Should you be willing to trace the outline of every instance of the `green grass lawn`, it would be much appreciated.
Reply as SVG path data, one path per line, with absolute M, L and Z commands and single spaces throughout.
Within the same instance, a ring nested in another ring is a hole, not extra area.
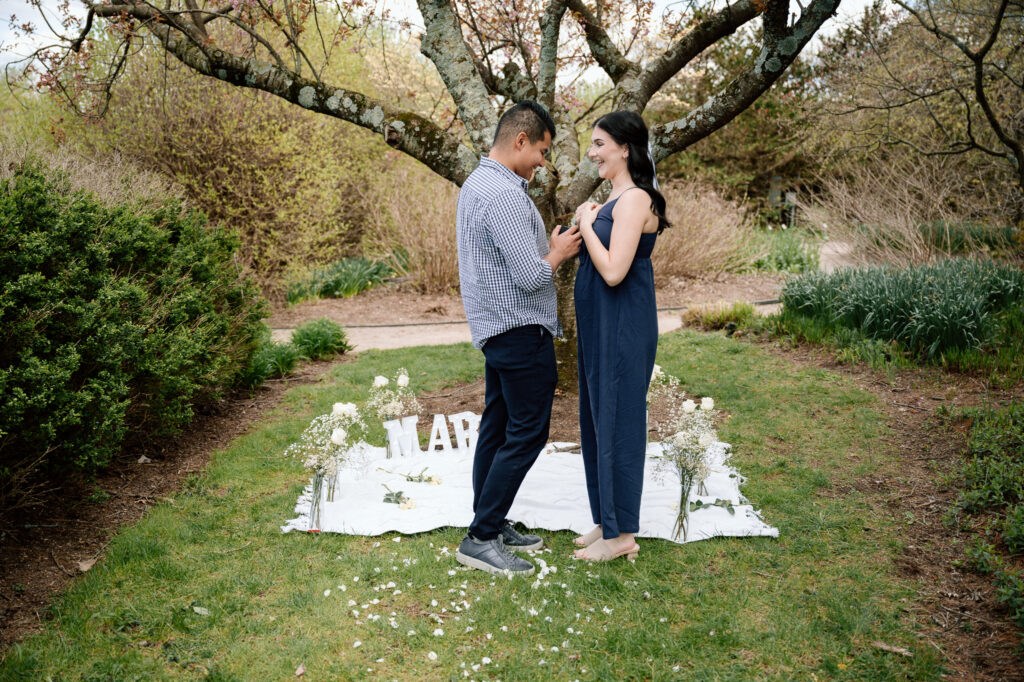
M 681 332 L 661 337 L 658 362 L 694 395 L 710 395 L 729 416 L 719 436 L 734 446 L 733 464 L 749 479 L 742 490 L 780 532 L 780 538 L 719 539 L 683 545 L 643 539 L 639 561 L 592 565 L 570 560 L 571 533 L 546 534 L 550 551 L 539 555 L 550 570 L 541 580 L 496 578 L 458 566 L 452 555 L 465 529 L 449 528 L 406 538 L 392 534 L 375 538 L 279 533 L 306 481 L 300 466 L 281 454 L 315 415 L 328 411 L 333 401 L 364 401 L 373 376 L 408 367 L 417 391 L 474 379 L 482 373 L 482 355 L 467 345 L 361 353 L 357 362 L 337 366 L 322 384 L 295 388 L 264 422 L 214 456 L 207 472 L 116 537 L 102 560 L 57 600 L 45 631 L 8 650 L 0 666 L 0 679 L 292 679 L 301 664 L 307 679 L 815 679 L 936 679 L 942 670 L 938 651 L 918 637 L 908 612 L 916 585 L 897 580 L 892 561 L 899 539 L 879 500 L 849 493 L 853 479 L 896 467 L 883 442 L 887 428 L 873 397 L 828 371 L 801 369 L 749 345 L 716 335 Z M 913 651 L 912 658 L 882 651 L 871 644 L 878 640 Z

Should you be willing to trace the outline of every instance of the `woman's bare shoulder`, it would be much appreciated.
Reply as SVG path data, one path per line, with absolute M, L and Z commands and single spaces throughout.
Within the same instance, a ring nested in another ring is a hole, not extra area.
M 651 198 L 647 191 L 640 187 L 626 189 L 619 197 L 613 209 L 614 214 L 626 213 L 644 215 L 652 214 L 651 206 L 652 202 Z

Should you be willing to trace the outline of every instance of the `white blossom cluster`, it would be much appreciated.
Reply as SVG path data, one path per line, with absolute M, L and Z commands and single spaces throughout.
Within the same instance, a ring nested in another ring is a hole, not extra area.
M 647 400 L 648 405 L 653 404 L 656 400 L 664 398 L 671 398 L 679 393 L 679 379 L 664 372 L 660 366 L 655 364 L 653 369 L 648 391 Z
M 704 481 L 710 472 L 705 455 L 706 450 L 715 440 L 714 418 L 712 409 L 696 409 L 696 404 L 691 400 L 687 400 L 670 427 L 673 433 L 662 440 L 663 460 L 676 468 L 683 480 L 689 480 L 698 485 Z M 686 403 L 692 404 L 695 409 L 687 409 Z
M 409 386 L 410 381 L 408 373 L 405 369 L 400 368 L 393 379 L 395 388 L 391 388 L 392 380 L 380 375 L 375 377 L 366 406 L 374 412 L 380 420 L 385 421 L 408 415 L 415 414 L 419 411 L 420 406 Z
M 321 475 L 329 478 L 335 476 L 347 450 L 365 430 L 366 426 L 356 405 L 352 403 L 335 403 L 331 413 L 316 417 L 303 432 L 299 440 L 288 447 L 285 452 L 286 455 L 302 461 L 304 467 L 315 475 Z
M 676 534 L 686 535 L 690 493 L 694 486 L 700 491 L 711 471 L 706 454 L 708 449 L 716 440 L 714 400 L 710 397 L 702 397 L 699 403 L 685 396 L 676 378 L 661 372 L 659 367 L 655 366 L 648 402 L 656 402 L 668 412 L 668 418 L 663 420 L 657 431 L 662 447 L 662 464 L 673 469 L 678 473 L 681 483 L 679 514 L 676 526 Z

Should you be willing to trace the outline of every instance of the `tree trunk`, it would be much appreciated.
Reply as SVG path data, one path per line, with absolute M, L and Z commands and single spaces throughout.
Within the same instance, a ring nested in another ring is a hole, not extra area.
M 555 274 L 555 281 L 559 319 L 563 329 L 564 339 L 555 339 L 556 360 L 558 364 L 558 388 L 564 391 L 574 393 L 578 392 L 576 322 L 574 302 L 574 285 L 578 262 L 575 258 L 562 264 Z

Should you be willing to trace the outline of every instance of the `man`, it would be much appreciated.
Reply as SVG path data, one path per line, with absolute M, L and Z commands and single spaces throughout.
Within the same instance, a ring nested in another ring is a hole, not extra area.
M 547 440 L 557 372 L 552 338 L 560 335 L 553 274 L 561 263 L 577 254 L 581 239 L 577 226 L 561 234 L 555 229 L 548 243 L 542 218 L 527 193 L 528 183 L 543 164 L 556 128 L 548 112 L 536 102 L 525 100 L 510 108 L 500 119 L 490 153 L 464 183 L 458 199 L 457 232 L 461 293 L 474 344 L 485 355 L 485 400 L 473 465 L 474 519 L 455 556 L 460 563 L 492 573 L 533 574 L 533 564 L 513 554 L 512 550 L 537 550 L 544 544 L 539 536 L 519 534 L 505 517 L 521 484 Z

